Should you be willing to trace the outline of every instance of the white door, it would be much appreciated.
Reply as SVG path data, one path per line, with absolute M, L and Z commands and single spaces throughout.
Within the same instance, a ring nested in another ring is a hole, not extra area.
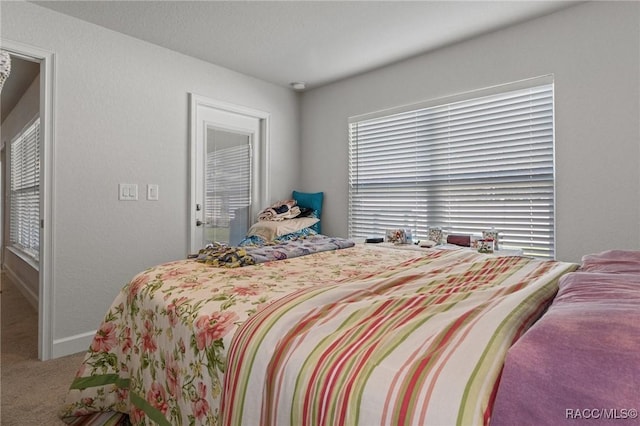
M 192 107 L 192 156 L 191 179 L 192 183 L 191 218 L 191 253 L 195 253 L 209 243 L 216 242 L 235 245 L 243 238 L 263 204 L 266 196 L 263 181 L 267 179 L 264 165 L 265 139 L 263 134 L 264 122 L 263 113 L 256 115 L 255 111 L 229 105 L 193 96 Z

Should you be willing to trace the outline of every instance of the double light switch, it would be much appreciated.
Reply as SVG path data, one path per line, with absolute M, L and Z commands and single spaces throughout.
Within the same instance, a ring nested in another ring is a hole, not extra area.
M 134 201 L 138 200 L 138 184 L 129 184 L 121 183 L 118 185 L 119 193 L 118 199 L 125 201 Z M 156 201 L 159 199 L 159 188 L 157 184 L 147 184 L 147 200 Z

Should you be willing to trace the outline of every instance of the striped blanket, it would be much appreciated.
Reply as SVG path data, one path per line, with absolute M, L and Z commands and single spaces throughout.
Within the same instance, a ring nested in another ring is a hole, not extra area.
M 488 424 L 491 403 L 507 349 L 541 313 L 557 291 L 557 278 L 576 267 L 572 264 L 540 261 L 519 257 L 488 257 L 466 250 L 435 251 L 402 269 L 361 280 L 300 290 L 273 303 L 249 319 L 236 333 L 229 350 L 222 404 L 223 425 L 455 425 Z

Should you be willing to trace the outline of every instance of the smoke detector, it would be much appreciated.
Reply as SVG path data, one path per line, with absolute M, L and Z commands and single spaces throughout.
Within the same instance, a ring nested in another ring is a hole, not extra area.
M 306 83 L 304 82 L 293 82 L 289 84 L 294 90 L 298 91 L 302 91 L 306 89 Z

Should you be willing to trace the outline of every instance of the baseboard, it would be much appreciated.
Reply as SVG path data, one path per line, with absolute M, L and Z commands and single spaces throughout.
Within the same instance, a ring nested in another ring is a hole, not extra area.
M 52 358 L 56 358 L 87 351 L 97 330 L 92 330 L 94 331 L 79 334 L 59 339 L 53 340 Z
M 31 290 L 24 280 L 22 280 L 9 266 L 8 268 L 5 264 L 4 271 L 9 277 L 11 281 L 25 298 L 32 307 L 37 311 L 39 311 L 39 296 Z

